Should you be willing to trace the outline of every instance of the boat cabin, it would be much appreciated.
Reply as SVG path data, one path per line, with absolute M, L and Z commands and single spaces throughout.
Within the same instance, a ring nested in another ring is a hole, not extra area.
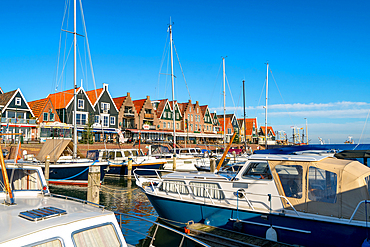
M 87 151 L 87 158 L 95 160 L 103 161 L 108 160 L 118 162 L 123 162 L 127 161 L 130 156 L 134 159 L 137 157 L 141 156 L 145 156 L 142 150 L 136 149 L 103 149 L 101 150 L 91 150 Z
M 248 190 L 270 193 L 274 191 L 271 186 L 275 187 L 279 195 L 286 197 L 288 200 L 281 199 L 284 209 L 292 209 L 291 205 L 298 211 L 342 218 L 350 218 L 358 205 L 363 200 L 370 200 L 369 194 L 370 168 L 363 165 L 357 161 L 349 160 L 342 160 L 330 157 L 320 156 L 291 156 L 287 155 L 283 156 L 271 155 L 253 155 L 246 164 L 233 179 L 239 183 L 245 183 L 249 185 Z M 364 219 L 364 205 L 361 205 L 354 218 Z M 260 181 L 264 181 L 263 186 Z M 270 187 L 270 191 L 265 190 Z

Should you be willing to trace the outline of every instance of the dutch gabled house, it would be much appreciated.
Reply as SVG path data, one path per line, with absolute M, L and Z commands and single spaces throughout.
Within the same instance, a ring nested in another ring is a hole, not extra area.
M 244 124 L 244 119 L 242 118 L 240 119 L 238 119 L 238 121 L 240 129 L 239 136 L 241 137 L 240 140 L 244 142 L 245 139 L 247 143 L 253 144 L 257 144 L 258 142 L 258 131 L 257 118 L 246 118 Z M 246 135 L 245 137 L 243 136 Z
M 43 141 L 48 138 L 71 138 L 70 126 L 69 128 L 65 123 L 61 123 L 58 115 L 50 99 L 48 98 L 32 101 L 28 103 L 33 112 L 36 119 L 38 125 L 37 130 L 37 138 Z
M 19 89 L 8 92 L 0 94 L 1 125 L 1 132 L 10 134 L 11 133 L 19 133 L 22 135 L 8 135 L 1 137 L 6 140 L 19 141 L 19 136 L 23 136 L 20 138 L 26 141 L 36 139 L 36 126 L 37 128 L 35 117 L 20 89 Z
M 118 118 L 119 112 L 114 101 L 110 94 L 108 90 L 108 84 L 103 83 L 103 88 L 87 91 L 86 93 L 93 107 L 94 111 L 93 116 L 89 116 L 93 119 L 93 126 L 92 124 L 95 140 L 98 142 L 104 140 L 113 141 L 117 133 L 118 123 Z
M 74 109 L 74 89 L 64 91 L 48 95 L 48 97 L 51 101 L 55 108 L 61 122 L 67 124 L 73 129 Z M 89 123 L 93 123 L 95 114 L 95 110 L 92 104 L 85 91 L 82 87 L 77 88 L 76 97 L 77 106 L 76 113 L 76 122 L 79 141 L 82 137 L 82 133 Z
M 137 114 L 136 109 L 132 100 L 129 92 L 127 92 L 127 96 L 113 98 L 113 100 L 116 106 L 119 111 L 118 118 L 118 127 L 122 129 L 124 131 L 127 129 L 136 129 L 135 119 L 138 115 Z

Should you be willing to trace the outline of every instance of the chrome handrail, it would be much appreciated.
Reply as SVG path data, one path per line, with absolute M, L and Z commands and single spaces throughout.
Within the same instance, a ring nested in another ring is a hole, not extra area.
M 363 203 L 370 203 L 370 200 L 362 200 L 364 201 L 360 201 L 354 211 L 350 219 L 349 220 L 349 224 L 353 219 L 358 210 L 359 206 Z
M 210 246 L 204 243 L 199 240 L 192 237 L 184 233 L 174 229 L 170 227 L 154 221 L 141 217 L 124 213 L 118 212 L 114 212 L 115 215 L 119 217 L 119 221 L 118 222 L 121 229 L 122 227 L 122 216 L 128 217 L 132 217 L 138 219 L 149 222 L 149 223 L 154 224 L 158 227 L 161 227 L 171 231 L 182 236 L 184 238 L 187 238 L 192 241 L 202 246 L 206 247 L 210 247 Z M 183 242 L 183 239 L 182 240 L 179 246 L 182 246 Z M 155 234 L 153 237 L 149 236 L 150 238 L 155 239 Z
M 204 189 L 206 192 L 208 197 L 207 198 L 211 201 L 213 205 L 215 204 L 208 190 L 217 190 L 217 191 L 234 193 L 235 191 L 216 188 L 206 188 L 202 186 L 184 184 L 185 187 L 187 187 L 188 191 L 191 191 L 194 198 L 194 193 L 192 189 L 190 188 L 189 190 L 189 187 L 193 187 L 200 188 Z M 249 206 L 253 211 L 256 211 L 247 195 L 264 196 L 269 197 L 269 195 L 267 194 L 256 193 L 250 192 L 244 192 L 240 191 L 237 193 L 242 193 L 245 199 L 245 200 Z M 280 200 L 284 199 L 287 203 L 290 206 L 297 216 L 299 216 L 299 213 L 291 203 L 287 197 L 282 195 L 272 195 L 270 194 L 271 197 L 279 198 Z M 169 183 L 175 185 L 176 191 L 181 200 L 182 198 L 181 194 L 179 191 L 179 185 L 171 181 L 166 181 L 166 183 Z M 157 196 L 156 189 L 155 187 L 154 189 L 154 184 L 151 183 L 154 191 Z M 159 179 L 162 183 L 163 179 L 159 177 Z M 237 211 L 239 208 L 239 206 L 237 206 Z M 269 208 L 270 211 L 273 208 Z

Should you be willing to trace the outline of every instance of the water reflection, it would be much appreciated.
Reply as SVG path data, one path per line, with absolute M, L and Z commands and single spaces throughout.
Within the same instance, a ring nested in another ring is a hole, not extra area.
M 136 185 L 134 179 L 130 180 L 124 178 L 106 177 L 103 182 L 99 194 L 100 200 L 99 204 L 104 205 L 108 210 L 117 211 L 123 213 L 140 216 L 153 221 L 157 220 L 157 215 L 149 200 L 147 198 Z M 127 217 L 122 217 L 122 231 L 128 243 L 133 245 L 144 246 L 138 241 L 145 239 L 149 232 L 153 224 L 133 218 Z M 64 195 L 86 200 L 87 198 L 87 187 L 69 186 L 51 185 L 50 188 L 51 193 Z

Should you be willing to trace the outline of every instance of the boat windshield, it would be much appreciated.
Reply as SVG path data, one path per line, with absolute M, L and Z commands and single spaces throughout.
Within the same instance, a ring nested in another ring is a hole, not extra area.
M 42 186 L 41 181 L 39 174 L 37 170 L 27 169 L 19 169 L 21 168 L 9 169 L 8 167 L 7 172 L 9 182 L 11 186 L 12 190 L 16 191 L 29 190 L 42 190 Z M 3 178 L 4 177 L 0 176 L 0 187 L 3 192 L 6 191 Z

